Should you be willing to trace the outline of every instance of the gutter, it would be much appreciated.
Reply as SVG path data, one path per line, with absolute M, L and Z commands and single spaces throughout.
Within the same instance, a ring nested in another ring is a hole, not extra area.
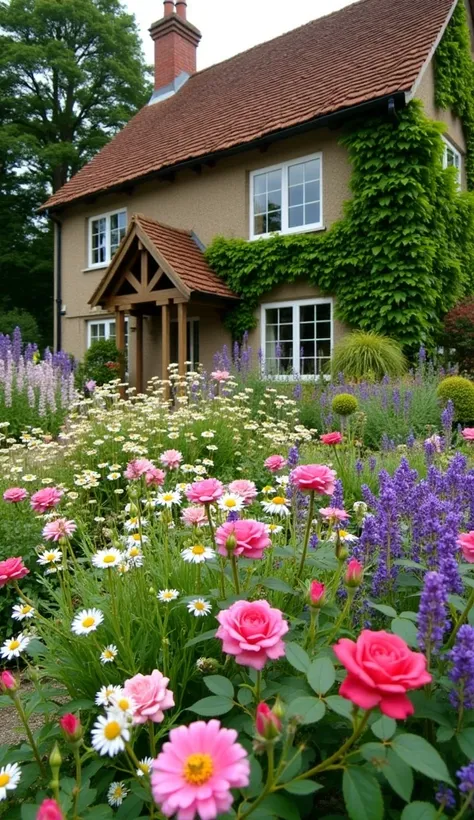
M 62 315 L 62 221 L 51 211 L 46 212 L 56 227 L 55 236 L 56 236 L 55 273 L 55 316 L 56 344 L 55 346 L 56 352 L 60 352 L 62 347 L 62 323 L 61 319 Z

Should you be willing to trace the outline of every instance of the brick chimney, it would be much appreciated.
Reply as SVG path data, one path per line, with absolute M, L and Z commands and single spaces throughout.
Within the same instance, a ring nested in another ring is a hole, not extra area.
M 164 16 L 150 27 L 150 34 L 155 44 L 155 99 L 157 96 L 156 92 L 162 92 L 166 96 L 178 89 L 181 84 L 192 74 L 196 72 L 196 52 L 201 36 L 199 30 L 187 21 L 187 5 L 186 0 L 164 0 Z

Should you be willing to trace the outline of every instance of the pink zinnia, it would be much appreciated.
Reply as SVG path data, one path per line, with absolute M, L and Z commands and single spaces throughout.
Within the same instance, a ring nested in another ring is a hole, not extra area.
M 159 468 L 153 467 L 145 473 L 145 479 L 147 486 L 159 486 L 163 485 L 165 479 L 165 475 L 164 471 Z
M 335 488 L 336 472 L 324 465 L 314 464 L 308 465 L 301 465 L 292 471 L 290 476 L 291 482 L 301 490 L 306 490 L 321 494 L 333 495 Z
M 229 371 L 225 370 L 216 370 L 211 373 L 211 377 L 218 382 L 222 382 L 228 380 L 230 375 Z
M 162 453 L 159 459 L 161 463 L 169 469 L 178 469 L 183 459 L 183 456 L 181 452 L 175 449 L 169 449 Z
M 184 509 L 181 515 L 181 518 L 184 524 L 188 526 L 200 526 L 206 523 L 207 519 L 205 508 L 201 506 L 191 506 L 185 509 Z
M 3 497 L 4 501 L 11 503 L 18 503 L 26 499 L 28 495 L 27 490 L 23 488 L 17 487 L 12 487 L 3 492 Z
M 264 461 L 264 465 L 270 472 L 275 473 L 279 471 L 284 468 L 287 464 L 287 460 L 281 455 L 276 454 L 270 456 Z
M 200 504 L 208 504 L 216 501 L 224 494 L 224 488 L 222 482 L 214 478 L 209 478 L 198 481 L 192 484 L 186 492 L 186 496 L 190 502 Z
M 320 436 L 320 439 L 323 444 L 330 445 L 334 445 L 338 444 L 342 442 L 343 438 L 342 434 L 338 431 L 334 431 Z
M 319 512 L 323 518 L 333 523 L 340 521 L 344 521 L 349 519 L 350 517 L 348 513 L 345 510 L 334 507 L 329 507 L 325 508 L 320 508 Z
M 0 562 L 0 587 L 4 586 L 10 582 L 22 579 L 24 577 L 29 574 L 29 570 L 24 566 L 22 557 L 12 557 Z
M 231 482 L 228 486 L 229 491 L 237 495 L 243 499 L 245 505 L 250 504 L 256 497 L 258 492 L 254 482 L 246 479 L 238 479 Z
M 34 511 L 42 514 L 52 509 L 58 505 L 62 496 L 62 491 L 54 487 L 48 487 L 38 491 L 32 495 L 30 503 Z
M 53 798 L 46 798 L 41 804 L 36 815 L 36 820 L 63 820 L 64 816 L 58 803 Z
M 282 638 L 288 630 L 288 624 L 279 609 L 271 608 L 267 600 L 259 600 L 252 602 L 239 600 L 216 616 L 220 624 L 215 637 L 222 639 L 222 650 L 225 654 L 234 655 L 237 663 L 261 670 L 269 659 L 274 660 L 284 656 L 285 648 Z
M 42 534 L 45 539 L 51 541 L 58 541 L 63 538 L 69 537 L 76 531 L 77 527 L 74 521 L 63 518 L 59 518 L 47 523 L 43 529 Z
M 463 556 L 465 560 L 469 563 L 474 563 L 474 531 L 471 531 L 467 533 L 460 533 L 456 542 L 458 546 L 462 549 Z
M 148 721 L 159 723 L 164 720 L 164 710 L 175 706 L 173 692 L 167 688 L 170 679 L 164 676 L 156 669 L 149 675 L 136 674 L 133 678 L 124 681 L 124 692 L 133 702 L 134 706 L 133 719 L 133 724 L 142 724 Z
M 216 532 L 216 542 L 218 545 L 218 553 L 226 557 L 228 553 L 226 545 L 229 538 L 231 537 L 235 545 L 232 550 L 234 555 L 241 555 L 246 558 L 259 559 L 262 557 L 264 549 L 270 545 L 271 541 L 265 524 L 251 519 L 239 519 L 239 520 L 225 523 L 218 528 Z
M 145 458 L 138 458 L 129 462 L 123 476 L 128 480 L 137 480 L 143 476 L 148 472 L 154 469 L 153 463 L 149 460 Z
M 461 434 L 465 440 L 470 441 L 474 441 L 474 428 L 464 428 Z
M 220 721 L 213 719 L 208 722 L 198 721 L 172 729 L 169 735 L 169 741 L 163 744 L 162 750 L 153 764 L 153 772 L 151 778 L 152 794 L 162 813 L 167 817 L 176 816 L 177 820 L 193 820 L 197 814 L 202 820 L 212 820 L 228 812 L 233 802 L 232 789 L 240 789 L 249 785 L 250 767 L 246 750 L 237 741 L 237 732 L 233 729 L 221 728 Z

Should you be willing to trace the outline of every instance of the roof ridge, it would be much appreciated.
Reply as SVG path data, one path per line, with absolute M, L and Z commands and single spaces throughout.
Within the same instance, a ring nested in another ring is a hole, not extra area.
M 148 217 L 142 213 L 133 213 L 132 216 L 132 221 L 134 217 L 138 221 L 142 220 L 152 223 L 161 227 L 181 233 L 186 235 L 192 239 L 192 231 L 187 229 L 179 228 L 170 224 L 162 222 L 151 217 Z

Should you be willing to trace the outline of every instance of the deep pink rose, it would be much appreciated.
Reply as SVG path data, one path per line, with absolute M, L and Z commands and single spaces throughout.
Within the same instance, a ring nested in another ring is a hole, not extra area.
M 64 816 L 61 809 L 56 800 L 47 797 L 41 804 L 36 815 L 36 820 L 63 820 Z
M 198 481 L 192 484 L 186 492 L 186 496 L 190 502 L 200 504 L 207 504 L 215 502 L 223 495 L 224 491 L 223 485 L 218 479 L 210 478 Z
M 83 732 L 80 720 L 72 713 L 67 713 L 60 718 L 59 723 L 68 740 L 75 742 L 81 739 Z
M 29 573 L 29 570 L 24 566 L 22 558 L 18 557 L 12 557 L 0 562 L 0 587 L 4 586 L 11 581 L 20 580 Z
M 461 434 L 465 440 L 470 441 L 474 441 L 474 428 L 464 428 Z
M 38 491 L 32 495 L 30 502 L 34 511 L 42 514 L 52 509 L 58 505 L 61 499 L 63 492 L 54 487 L 48 487 Z
M 3 492 L 3 498 L 6 502 L 13 503 L 18 503 L 24 500 L 29 495 L 26 489 L 18 487 L 12 487 Z
M 407 691 L 420 688 L 433 679 L 426 669 L 426 658 L 422 653 L 411 651 L 405 641 L 396 635 L 381 631 L 362 630 L 356 642 L 343 637 L 332 649 L 341 663 L 346 667 L 348 674 L 340 687 L 339 694 L 363 709 L 371 709 L 378 705 L 383 714 L 395 719 L 405 719 L 414 712 L 414 708 L 406 693 Z
M 282 722 L 278 715 L 275 714 L 266 703 L 262 702 L 257 705 L 255 720 L 255 727 L 258 735 L 266 740 L 273 740 L 280 735 L 282 728 Z
M 138 674 L 124 682 L 124 693 L 134 702 L 133 724 L 143 724 L 149 720 L 155 723 L 161 723 L 164 718 L 164 710 L 175 706 L 173 692 L 167 688 L 170 679 L 164 676 L 156 669 L 149 675 Z
M 313 580 L 310 582 L 309 593 L 309 601 L 311 606 L 318 608 L 322 607 L 324 605 L 326 597 L 326 587 L 324 583 L 318 582 L 317 580 Z
M 222 382 L 228 380 L 230 375 L 229 371 L 225 370 L 216 370 L 211 373 L 211 377 L 218 382 Z
M 270 545 L 271 541 L 265 524 L 251 519 L 242 519 L 225 523 L 218 528 L 216 532 L 216 542 L 218 545 L 218 552 L 225 557 L 229 554 L 226 547 L 226 543 L 229 536 L 233 536 L 235 540 L 236 544 L 233 550 L 233 555 L 241 555 L 246 558 L 257 559 L 262 557 L 264 549 Z
M 462 549 L 463 556 L 465 560 L 469 563 L 474 563 L 474 531 L 470 531 L 469 533 L 463 533 L 459 534 L 456 544 Z
M 254 482 L 246 479 L 238 479 L 231 482 L 228 486 L 230 492 L 239 496 L 244 500 L 244 504 L 247 505 L 251 503 L 256 497 L 258 493 L 256 486 Z
M 149 460 L 145 458 L 137 458 L 128 463 L 127 467 L 124 473 L 124 477 L 128 480 L 138 480 L 148 472 L 154 469 L 153 463 Z
M 221 611 L 216 617 L 220 624 L 215 637 L 222 639 L 222 651 L 227 654 L 236 656 L 236 662 L 261 671 L 268 659 L 275 660 L 285 655 L 285 648 L 282 637 L 288 630 L 288 625 L 279 609 L 271 608 L 267 600 L 261 600 L 250 602 L 240 600 L 231 605 L 229 609 Z
M 320 439 L 323 444 L 330 445 L 334 445 L 338 444 L 342 442 L 343 438 L 342 434 L 338 431 L 334 431 L 320 436 Z
M 355 558 L 351 558 L 347 566 L 344 578 L 344 583 L 349 587 L 358 587 L 362 583 L 363 577 L 363 565 Z
M 275 454 L 270 456 L 264 461 L 264 465 L 270 472 L 275 473 L 279 471 L 284 468 L 287 464 L 287 460 L 283 456 Z
M 290 475 L 291 482 L 297 486 L 300 490 L 308 490 L 320 494 L 333 495 L 335 488 L 336 472 L 325 465 L 314 464 L 308 465 L 300 465 L 293 470 Z

